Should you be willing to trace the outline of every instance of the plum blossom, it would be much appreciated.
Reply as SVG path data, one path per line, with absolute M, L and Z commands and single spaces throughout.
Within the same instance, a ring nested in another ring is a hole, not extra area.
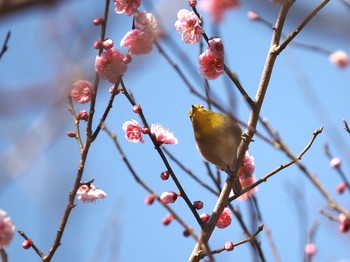
M 239 7 L 239 5 L 240 5 L 238 0 L 203 0 L 200 4 L 200 6 L 203 10 L 208 11 L 211 15 L 214 21 L 214 22 L 218 23 L 222 21 L 224 11 L 225 11 L 231 8 L 233 9 Z
M 222 229 L 227 227 L 231 224 L 232 220 L 232 213 L 230 209 L 229 208 L 225 208 L 221 214 L 218 221 L 216 225 L 217 227 Z
M 200 72 L 205 78 L 209 80 L 213 80 L 219 77 L 224 71 L 224 64 L 222 60 L 218 58 L 216 54 L 212 51 L 208 49 L 199 56 L 199 60 Z
M 139 11 L 135 13 L 135 19 L 134 23 L 135 29 L 137 29 L 147 34 L 151 41 L 153 42 L 155 41 L 159 31 L 158 26 L 158 22 L 154 15 L 150 13 L 148 13 L 144 11 Z
M 150 38 L 147 34 L 140 30 L 135 29 L 126 33 L 126 34 L 121 41 L 120 44 L 121 47 L 129 47 L 129 54 L 133 55 L 137 55 L 146 54 L 150 52 L 151 52 L 153 43 Z
M 77 80 L 74 84 L 73 83 L 74 89 L 71 90 L 70 95 L 74 101 L 75 100 L 78 103 L 82 104 L 87 103 L 90 101 L 94 93 L 94 89 L 92 85 L 89 81 L 83 80 Z
M 182 31 L 182 40 L 186 43 L 190 43 L 192 44 L 200 42 L 201 34 L 205 32 L 201 25 L 201 21 L 196 14 L 193 11 L 189 12 L 191 11 L 184 9 L 182 9 L 178 11 L 177 15 L 178 19 L 175 23 L 175 26 L 176 30 Z
M 178 143 L 178 139 L 174 136 L 173 132 L 169 131 L 169 130 L 164 128 L 162 125 L 158 124 L 152 124 L 151 128 L 151 132 L 159 145 L 159 146 L 163 144 L 176 144 Z
M 246 179 L 252 176 L 253 175 L 255 170 L 254 157 L 249 155 L 248 151 L 246 151 L 243 161 L 243 163 L 238 173 L 239 178 L 243 180 L 244 179 Z
M 106 79 L 110 82 L 114 84 L 118 82 L 119 77 L 125 73 L 127 69 L 127 65 L 123 62 L 124 55 L 120 53 L 117 49 L 113 48 L 110 49 L 103 52 L 102 52 L 100 56 L 96 56 L 95 65 L 95 69 L 96 71 L 102 79 Z
M 124 14 L 128 16 L 130 16 L 134 14 L 139 6 L 141 5 L 141 0 L 114 0 L 115 7 L 115 12 L 119 14 Z
M 339 67 L 340 68 L 344 68 L 349 65 L 350 61 L 350 60 L 349 56 L 345 52 L 341 50 L 337 50 L 329 55 L 329 59 L 331 63 Z
M 152 49 L 154 41 L 155 42 L 158 32 L 158 23 L 155 17 L 151 13 L 147 13 L 143 11 L 139 11 L 135 13 L 135 19 L 134 23 L 135 29 L 128 31 L 121 41 L 120 44 L 121 47 L 129 47 L 128 54 L 133 55 L 140 55 L 149 53 Z
M 102 190 L 95 187 L 95 186 L 91 184 L 89 185 L 84 185 L 80 186 L 77 192 L 77 198 L 83 202 L 94 202 L 99 199 L 103 199 L 106 197 L 106 193 Z
M 125 133 L 125 138 L 130 142 L 136 143 L 139 142 L 144 143 L 142 129 L 137 121 L 132 119 L 133 120 L 124 122 L 122 127 Z
M 9 217 L 5 211 L 0 209 L 0 249 L 2 249 L 9 245 L 13 237 L 15 228 L 14 224 L 10 217 Z
M 253 184 L 256 182 L 255 176 L 253 175 L 247 178 L 243 179 L 240 178 L 240 182 L 242 187 L 242 189 L 244 189 Z M 257 187 L 254 187 L 254 188 L 243 194 L 238 198 L 239 200 L 244 201 L 250 198 L 254 195 L 257 190 Z

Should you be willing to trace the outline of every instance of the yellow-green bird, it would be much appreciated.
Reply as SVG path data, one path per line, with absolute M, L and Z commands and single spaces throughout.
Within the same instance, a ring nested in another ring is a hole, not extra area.
M 240 125 L 231 117 L 227 115 L 215 112 L 205 108 L 201 105 L 196 104 L 191 107 L 189 114 L 193 126 L 194 134 L 198 149 L 203 157 L 209 162 L 225 170 L 230 168 L 236 155 L 241 138 L 242 131 Z

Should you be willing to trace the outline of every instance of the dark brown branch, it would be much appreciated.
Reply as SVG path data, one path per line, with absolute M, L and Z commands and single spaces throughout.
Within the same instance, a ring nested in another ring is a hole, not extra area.
M 3 44 L 3 46 L 0 52 L 0 60 L 4 54 L 8 49 L 8 43 L 11 35 L 11 31 L 8 31 L 7 35 L 6 36 L 5 40 Z

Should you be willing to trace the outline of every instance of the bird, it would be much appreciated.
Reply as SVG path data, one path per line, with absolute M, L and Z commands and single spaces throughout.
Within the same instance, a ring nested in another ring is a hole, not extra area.
M 204 159 L 220 168 L 224 170 L 230 169 L 236 156 L 238 147 L 240 143 L 242 132 L 242 130 L 238 122 L 228 115 L 212 111 L 198 104 L 190 106 L 189 116 L 193 127 L 194 135 L 198 150 Z

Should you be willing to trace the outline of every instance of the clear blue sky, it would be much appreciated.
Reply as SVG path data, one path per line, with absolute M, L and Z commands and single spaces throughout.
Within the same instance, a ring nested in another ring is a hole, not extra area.
M 93 81 L 95 52 L 91 45 L 99 36 L 99 30 L 90 22 L 96 17 L 103 16 L 103 4 L 95 1 L 66 1 L 63 5 L 50 9 L 38 9 L 0 18 L 0 39 L 4 39 L 8 29 L 12 32 L 8 51 L 0 61 L 0 208 L 6 210 L 16 224 L 16 228 L 24 230 L 45 253 L 52 242 L 68 197 L 78 164 L 79 150 L 74 140 L 67 137 L 66 132 L 74 128 L 64 94 L 75 80 L 81 78 Z M 183 238 L 181 226 L 176 221 L 165 228 L 160 221 L 168 212 L 158 204 L 147 206 L 143 202 L 147 192 L 134 181 L 107 135 L 103 131 L 91 149 L 84 179 L 95 178 L 95 185 L 107 192 L 107 198 L 94 204 L 83 204 L 79 202 L 73 211 L 60 246 L 53 261 L 186 261 L 195 244 L 192 238 Z M 349 208 L 348 195 L 337 196 L 334 189 L 341 180 L 332 169 L 323 153 L 323 142 L 328 141 L 334 154 L 342 158 L 345 172 L 349 172 L 349 138 L 342 128 L 342 118 L 350 119 L 348 104 L 350 89 L 349 69 L 340 70 L 329 63 L 327 56 L 321 53 L 290 46 L 278 57 L 262 112 L 295 153 L 299 153 L 309 141 L 313 131 L 322 126 L 326 127 L 303 160 L 312 173 L 317 174 L 335 198 Z M 338 225 L 320 215 L 318 211 L 326 206 L 325 201 L 296 167 L 289 167 L 260 186 L 256 194 L 265 224 L 271 231 L 282 261 L 301 261 L 306 232 L 314 220 L 320 223 L 315 242 L 319 248 L 315 261 L 337 261 L 350 258 L 348 247 L 348 234 L 342 236 L 337 229 Z M 204 166 L 196 150 L 188 113 L 191 104 L 203 102 L 192 95 L 176 73 L 155 48 L 150 55 L 134 58 L 124 78 L 126 84 L 143 108 L 149 123 L 159 123 L 173 130 L 180 144 L 166 147 L 189 168 L 209 183 Z M 240 9 L 226 13 L 224 23 L 218 30 L 225 46 L 227 64 L 238 76 L 249 94 L 255 96 L 271 37 L 271 31 L 264 25 L 246 19 L 246 11 L 254 9 L 271 22 L 275 22 L 278 6 L 259 0 L 243 1 Z M 121 127 L 124 122 L 131 119 L 139 120 L 124 97 L 119 95 L 107 120 L 107 126 L 116 132 L 123 148 L 139 175 L 158 193 L 176 189 L 172 181 L 163 181 L 158 178 L 164 167 L 148 138 L 144 144 L 131 144 L 125 140 Z M 340 1 L 332 1 L 307 27 L 298 37 L 297 41 L 331 50 L 343 49 L 349 53 L 349 12 Z M 173 26 L 178 8 L 186 8 L 186 2 L 159 0 L 157 6 L 167 32 L 195 66 L 199 47 L 183 44 Z M 285 156 L 257 138 L 248 151 L 255 157 L 257 179 L 288 160 Z M 203 189 L 176 166 L 172 164 L 179 179 L 192 200 L 202 200 L 205 205 L 202 211 L 210 213 L 217 199 Z M 220 247 L 227 241 L 237 242 L 245 237 L 235 219 L 229 228 L 215 231 L 210 244 L 213 249 Z M 114 39 L 117 47 L 122 36 L 130 29 L 131 19 L 117 15 L 111 10 L 107 37 Z M 22 238 L 17 233 L 8 249 L 9 261 L 40 261 L 32 250 L 21 249 Z M 289 33 L 318 1 L 296 2 L 287 22 L 284 33 Z M 200 90 L 203 83 L 198 74 L 189 72 L 174 48 L 161 41 L 162 45 L 194 85 Z M 217 261 L 251 261 L 249 245 L 238 246 L 233 252 L 218 254 Z M 224 104 L 228 105 L 226 89 L 228 83 L 226 75 L 210 82 L 212 90 Z M 102 113 L 108 100 L 109 83 L 101 81 L 96 113 L 96 121 Z M 182 200 L 172 205 L 188 224 L 195 226 L 195 222 Z M 245 123 L 250 112 L 238 93 L 234 91 L 237 102 L 237 115 Z M 259 237 L 268 262 L 274 260 L 266 236 L 263 232 Z M 236 202 L 245 217 L 249 214 L 247 202 Z M 210 37 L 212 25 L 209 18 L 204 14 L 206 21 L 205 28 Z M 236 89 L 229 83 L 230 90 Z

